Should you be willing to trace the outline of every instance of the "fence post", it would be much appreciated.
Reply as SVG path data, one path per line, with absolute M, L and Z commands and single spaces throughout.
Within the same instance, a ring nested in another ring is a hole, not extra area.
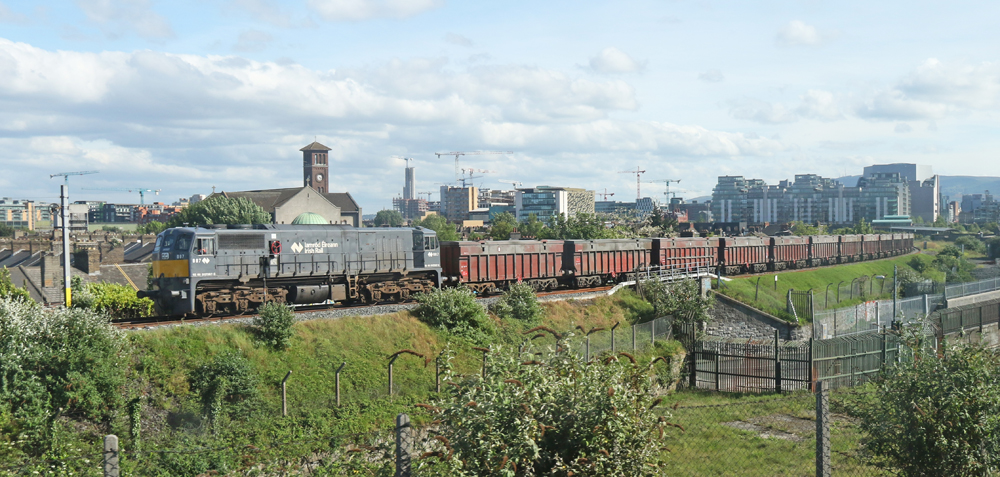
M 413 441 L 410 420 L 407 414 L 399 414 L 396 419 L 396 464 L 395 477 L 411 477 L 411 456 Z
M 282 407 L 282 416 L 285 417 L 287 416 L 287 381 L 293 371 L 289 370 L 286 375 L 281 382 Z
M 823 381 L 818 381 L 816 387 L 816 477 L 831 477 L 831 445 L 829 431 L 829 392 L 824 389 Z
M 440 375 L 440 360 L 441 356 L 439 355 L 435 360 L 435 376 L 436 392 L 439 393 L 441 392 Z
M 711 356 L 713 357 L 714 365 L 714 372 L 715 390 L 720 392 L 720 362 L 719 355 L 717 351 L 712 351 Z
M 589 332 L 586 336 L 585 355 L 585 361 L 589 361 L 590 349 L 590 337 Z
M 887 346 L 886 339 L 885 329 L 883 326 L 879 333 L 881 344 L 880 342 L 880 347 L 881 355 L 880 353 L 881 363 L 881 368 L 885 368 L 886 358 L 886 344 Z
M 650 322 L 651 324 L 651 344 L 655 344 L 655 327 L 656 319 L 655 319 Z
M 809 357 L 808 361 L 809 371 L 808 378 L 809 376 L 809 390 L 815 392 L 815 378 L 814 355 L 814 338 L 810 337 L 808 343 L 808 348 Z
M 775 366 L 775 391 L 780 394 L 782 390 L 780 351 L 780 339 L 779 330 L 775 329 L 774 332 L 774 344 L 775 350 L 774 354 Z
M 690 357 L 690 374 L 689 378 L 690 382 L 690 389 L 697 389 L 697 358 L 698 352 L 696 343 L 692 347 L 692 351 Z
M 611 349 L 613 355 L 616 352 L 615 335 L 615 330 L 620 324 L 620 322 L 616 322 L 615 325 L 612 326 L 611 331 Z
M 339 408 L 341 405 L 341 397 L 340 380 L 340 376 L 341 372 L 344 368 L 346 366 L 346 362 L 342 362 L 341 366 L 337 370 L 335 375 L 336 397 L 336 404 Z
M 635 351 L 636 349 L 636 326 L 634 323 L 631 327 L 632 333 L 632 350 Z
M 119 464 L 119 446 L 118 437 L 115 435 L 106 435 L 104 439 L 103 466 L 103 473 L 104 477 L 119 477 L 119 473 L 120 469 Z
M 388 392 L 390 396 L 393 394 L 393 364 L 397 356 L 393 356 L 390 360 L 388 366 Z

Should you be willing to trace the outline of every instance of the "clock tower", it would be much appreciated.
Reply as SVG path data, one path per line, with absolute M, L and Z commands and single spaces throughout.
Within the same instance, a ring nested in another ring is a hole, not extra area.
M 304 186 L 311 187 L 319 193 L 329 193 L 328 162 L 328 153 L 331 149 L 315 141 L 299 150 L 303 152 Z

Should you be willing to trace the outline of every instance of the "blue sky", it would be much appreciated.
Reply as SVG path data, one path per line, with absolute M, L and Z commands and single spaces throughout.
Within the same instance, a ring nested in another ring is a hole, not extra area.
M 316 138 L 331 148 L 331 190 L 351 191 L 368 213 L 389 206 L 402 187 L 404 156 L 415 158 L 419 191 L 431 191 L 454 179 L 453 160 L 432 154 L 445 151 L 510 150 L 510 155 L 468 157 L 464 166 L 492 171 L 475 184 L 498 189 L 501 180 L 607 190 L 623 201 L 635 197 L 635 176 L 616 172 L 641 167 L 644 180 L 681 179 L 673 188 L 690 197 L 709 194 L 719 174 L 736 174 L 776 181 L 804 172 L 834 177 L 859 174 L 865 164 L 895 162 L 930 164 L 943 175 L 1000 175 L 998 121 L 1000 74 L 998 58 L 1000 2 L 850 2 L 571 1 L 325 0 L 208 0 L 204 1 L 102 0 L 43 2 L 0 0 L 0 195 L 54 202 L 59 194 L 54 172 L 97 169 L 101 174 L 72 178 L 73 198 L 136 202 L 135 194 L 85 191 L 84 187 L 145 187 L 163 190 L 158 200 L 171 201 L 199 192 L 301 186 L 300 148 Z M 663 185 L 643 184 L 643 195 L 662 194 Z

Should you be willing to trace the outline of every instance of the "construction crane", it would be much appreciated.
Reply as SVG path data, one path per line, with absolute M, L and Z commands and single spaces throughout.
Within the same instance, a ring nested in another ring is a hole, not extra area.
M 607 201 L 608 196 L 613 196 L 616 194 L 614 193 L 608 193 L 606 188 L 605 188 L 603 193 L 599 192 L 596 192 L 595 195 L 600 196 L 602 196 L 602 201 Z
M 98 190 L 107 191 L 132 192 L 138 192 L 140 196 L 140 205 L 144 205 L 144 196 L 146 192 L 152 192 L 157 196 L 161 191 L 161 189 L 157 189 L 155 190 L 146 188 L 136 187 L 134 188 L 85 188 L 82 190 Z
M 82 175 L 95 174 L 100 172 L 98 171 L 78 171 L 76 172 L 63 172 L 50 175 L 50 179 L 55 177 L 60 176 L 64 177 L 65 181 L 65 186 L 66 184 L 68 188 L 68 182 L 69 176 L 74 175 Z
M 427 201 L 430 202 L 430 199 L 431 195 L 435 192 L 417 192 L 417 195 L 427 195 Z
M 504 180 L 499 180 L 499 182 L 511 184 L 514 188 L 518 188 L 523 186 L 522 182 L 518 181 Z
M 410 161 L 416 160 L 414 158 L 401 156 L 397 155 L 389 156 L 395 160 L 396 159 L 401 159 L 405 161 L 407 169 L 408 168 L 410 167 Z
M 459 156 L 467 155 L 489 155 L 510 154 L 514 153 L 511 151 L 476 151 L 472 152 L 457 152 L 435 153 L 438 158 L 442 156 L 455 156 L 455 172 L 456 182 L 461 181 L 461 172 L 459 160 Z
M 675 183 L 679 183 L 681 181 L 679 180 L 663 179 L 661 180 L 649 181 L 649 183 L 664 183 L 666 187 L 666 191 L 664 193 L 666 201 L 669 205 L 670 199 L 670 184 L 671 182 Z
M 637 169 L 633 171 L 632 170 L 624 171 L 618 171 L 618 173 L 625 173 L 636 174 L 637 180 L 637 202 L 641 198 L 640 189 L 641 178 L 641 174 L 645 173 L 647 171 L 642 170 L 637 167 Z

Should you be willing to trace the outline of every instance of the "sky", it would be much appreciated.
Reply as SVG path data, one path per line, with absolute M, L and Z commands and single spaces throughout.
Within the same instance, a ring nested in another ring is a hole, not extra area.
M 665 179 L 680 197 L 708 196 L 719 175 L 740 175 L 775 182 L 808 172 L 828 177 L 859 175 L 865 164 L 900 162 L 930 164 L 937 174 L 999 176 L 1000 114 L 1000 1 L 656 1 L 258 0 L 96 0 L 50 1 L 0 0 L 0 196 L 58 202 L 59 172 L 97 170 L 99 174 L 70 177 L 71 199 L 137 203 L 138 193 L 84 190 L 88 188 L 148 188 L 162 191 L 150 199 L 169 203 L 201 192 L 302 186 L 301 148 L 316 139 L 330 148 L 330 190 L 351 192 L 368 214 L 387 207 L 402 193 L 405 157 L 413 158 L 419 190 L 431 192 L 455 180 L 454 157 L 433 154 L 454 151 L 499 151 L 511 153 L 461 157 L 461 167 L 482 170 L 472 182 L 478 187 L 510 188 L 506 181 L 607 191 L 613 200 L 634 200 L 637 175 L 619 171 L 642 169 L 641 195 L 663 197 Z

